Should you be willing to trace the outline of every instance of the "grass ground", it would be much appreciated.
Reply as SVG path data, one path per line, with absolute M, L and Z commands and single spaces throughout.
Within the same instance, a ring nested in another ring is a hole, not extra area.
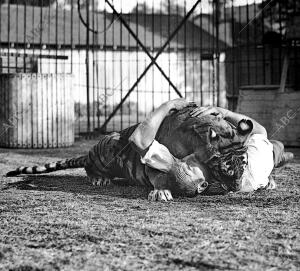
M 13 178 L 0 177 L 0 269 L 25 271 L 40 270 L 186 270 L 300 270 L 300 210 L 299 206 L 300 188 L 300 149 L 292 149 L 296 154 L 296 161 L 277 170 L 273 174 L 278 185 L 277 191 L 266 191 L 249 194 L 238 194 L 223 196 L 200 196 L 193 198 L 181 198 L 169 203 L 155 203 L 147 201 L 148 190 L 142 188 L 122 187 L 99 188 L 90 186 L 83 170 L 69 170 L 44 175 Z M 84 154 L 94 141 L 77 142 L 73 148 L 54 150 L 16 150 L 0 149 L 0 175 L 23 164 L 32 165 Z

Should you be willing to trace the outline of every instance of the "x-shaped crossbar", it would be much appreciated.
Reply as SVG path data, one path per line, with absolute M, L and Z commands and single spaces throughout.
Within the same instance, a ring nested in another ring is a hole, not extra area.
M 202 0 L 197 0 L 197 1 L 186 15 L 171 34 L 167 40 L 159 50 L 154 57 L 149 53 L 147 49 L 130 27 L 121 15 L 121 14 L 117 12 L 113 5 L 108 0 L 104 0 L 111 8 L 115 14 L 116 14 L 123 25 L 136 40 L 143 50 L 151 60 L 151 61 L 142 73 L 137 79 L 136 81 L 131 87 L 126 94 L 108 117 L 103 124 L 100 129 L 101 131 L 105 131 L 108 123 L 120 108 L 141 80 L 152 66 L 155 65 L 166 79 L 180 97 L 182 97 L 181 93 L 180 93 L 176 87 L 171 81 L 169 77 L 165 74 L 161 67 L 157 64 L 156 60 L 165 49 L 180 29 L 185 23 L 193 12 L 197 6 Z

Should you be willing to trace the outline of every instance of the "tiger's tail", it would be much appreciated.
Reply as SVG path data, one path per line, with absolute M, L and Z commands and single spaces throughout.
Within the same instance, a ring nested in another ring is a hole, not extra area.
M 55 171 L 68 169 L 73 168 L 81 168 L 85 167 L 86 163 L 87 156 L 80 156 L 82 157 L 67 159 L 51 163 L 48 163 L 42 166 L 38 166 L 26 167 L 22 166 L 20 167 L 15 170 L 11 171 L 6 174 L 6 177 L 12 177 L 17 176 L 23 174 L 38 174 L 47 173 Z

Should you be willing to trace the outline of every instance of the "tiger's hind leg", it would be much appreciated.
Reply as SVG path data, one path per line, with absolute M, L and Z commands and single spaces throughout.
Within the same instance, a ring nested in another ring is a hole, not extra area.
M 91 148 L 88 154 L 85 166 L 85 170 L 87 174 L 92 185 L 99 186 L 107 186 L 111 184 L 111 180 L 121 175 L 122 171 L 118 155 L 119 149 L 124 148 L 119 139 L 120 135 L 114 132 L 108 135 L 103 135 L 99 138 L 99 142 Z

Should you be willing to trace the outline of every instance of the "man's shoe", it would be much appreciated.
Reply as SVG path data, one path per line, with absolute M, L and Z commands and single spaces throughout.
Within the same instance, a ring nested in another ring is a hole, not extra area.
M 279 167 L 284 165 L 294 159 L 294 154 L 290 152 L 284 152 L 282 156 L 282 158 L 278 166 Z

